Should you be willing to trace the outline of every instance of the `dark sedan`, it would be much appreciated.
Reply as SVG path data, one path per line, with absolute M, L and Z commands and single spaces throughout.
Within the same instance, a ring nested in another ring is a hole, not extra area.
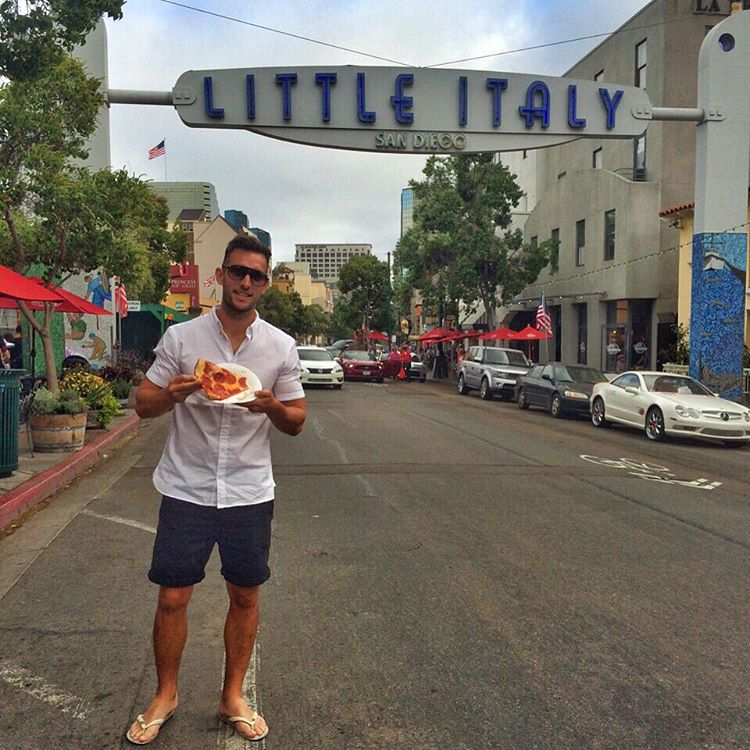
M 366 351 L 356 350 L 344 350 L 339 357 L 340 362 L 344 372 L 344 376 L 345 380 L 364 380 L 382 383 L 384 380 L 383 367 L 383 363 L 376 361 L 373 355 Z
M 518 378 L 515 388 L 515 394 L 518 407 L 524 409 L 534 406 L 542 407 L 550 412 L 556 418 L 579 414 L 588 416 L 590 412 L 590 399 L 594 383 L 607 381 L 606 376 L 597 369 L 581 365 L 552 362 L 545 365 L 536 365 L 527 373 Z

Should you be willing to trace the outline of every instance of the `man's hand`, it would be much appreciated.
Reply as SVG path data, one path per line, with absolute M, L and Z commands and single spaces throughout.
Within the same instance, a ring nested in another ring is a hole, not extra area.
M 136 412 L 141 418 L 156 417 L 167 412 L 177 403 L 182 403 L 191 394 L 201 388 L 200 382 L 193 375 L 178 375 L 170 382 L 166 388 L 161 388 L 145 378 L 141 383 L 136 393 Z
M 201 389 L 202 386 L 196 377 L 192 375 L 178 375 L 169 384 L 166 389 L 174 403 L 182 403 L 193 393 Z
M 306 417 L 306 403 L 305 398 L 283 402 L 279 401 L 273 394 L 272 390 L 260 390 L 254 392 L 255 400 L 240 404 L 252 412 L 266 414 L 277 429 L 292 436 L 300 433 Z

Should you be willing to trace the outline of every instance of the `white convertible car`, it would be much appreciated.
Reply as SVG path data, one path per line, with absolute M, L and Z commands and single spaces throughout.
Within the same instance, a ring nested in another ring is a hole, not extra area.
M 717 396 L 693 378 L 659 372 L 632 371 L 623 373 L 610 382 L 597 383 L 593 387 L 591 402 L 592 423 L 598 427 L 606 427 L 615 422 L 644 429 L 648 440 L 659 441 L 670 435 L 689 436 L 722 441 L 726 444 L 740 446 L 750 441 L 750 409 Z

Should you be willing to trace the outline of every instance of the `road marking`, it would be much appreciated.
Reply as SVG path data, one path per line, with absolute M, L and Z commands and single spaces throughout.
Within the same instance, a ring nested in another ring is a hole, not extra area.
M 265 749 L 265 739 L 256 741 L 250 741 L 224 722 L 219 721 L 219 728 L 216 746 L 218 750 L 250 750 L 254 748 L 261 750 Z M 243 685 L 243 692 L 251 709 L 262 715 L 260 702 L 257 692 L 256 677 L 260 667 L 259 648 L 256 636 L 256 642 L 254 646 L 250 661 Z M 224 674 L 222 672 L 222 684 Z
M 677 485 L 698 489 L 713 490 L 721 486 L 721 482 L 709 480 L 701 477 L 694 480 L 684 479 L 678 479 L 676 475 L 671 472 L 668 467 L 655 464 L 643 463 L 636 460 L 627 458 L 609 459 L 587 454 L 582 454 L 578 457 L 585 461 L 610 468 L 626 469 L 628 474 L 644 480 Z
M 316 434 L 321 441 L 328 443 L 334 447 L 338 453 L 340 459 L 343 464 L 350 464 L 345 450 L 342 444 L 333 438 L 326 436 L 325 429 L 319 420 L 314 416 L 312 422 Z M 355 474 L 354 477 L 363 485 L 366 497 L 378 497 L 378 494 L 370 482 L 362 474 Z M 328 410 L 331 414 L 348 424 L 346 420 L 333 410 Z
M 80 720 L 85 719 L 89 710 L 84 699 L 64 691 L 56 686 L 33 674 L 24 668 L 4 661 L 0 661 L 0 680 L 19 689 L 23 692 L 34 697 L 43 702 L 56 708 L 62 712 Z
M 156 529 L 147 525 L 123 517 L 100 514 L 88 509 L 82 510 L 81 514 L 116 523 L 129 526 L 143 530 L 156 535 Z

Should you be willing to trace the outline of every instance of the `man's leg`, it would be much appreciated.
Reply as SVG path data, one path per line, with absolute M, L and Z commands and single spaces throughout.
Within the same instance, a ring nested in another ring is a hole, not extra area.
M 227 582 L 226 586 L 229 594 L 230 604 L 225 623 L 224 635 L 226 658 L 224 683 L 219 711 L 223 716 L 243 716 L 250 718 L 253 712 L 249 707 L 244 696 L 243 687 L 245 678 L 255 642 L 259 618 L 259 586 L 243 587 Z M 258 718 L 252 727 L 243 722 L 237 722 L 234 729 L 250 739 L 266 732 L 267 726 L 262 717 Z
M 179 667 L 187 636 L 188 625 L 187 616 L 187 607 L 193 591 L 193 586 L 180 587 L 176 588 L 160 586 L 153 631 L 153 644 L 157 678 L 157 688 L 155 696 L 142 716 L 146 724 L 155 719 L 163 718 L 176 708 L 178 703 L 177 684 Z M 130 737 L 143 742 L 149 741 L 160 731 L 158 726 L 143 730 L 137 721 L 130 727 Z

